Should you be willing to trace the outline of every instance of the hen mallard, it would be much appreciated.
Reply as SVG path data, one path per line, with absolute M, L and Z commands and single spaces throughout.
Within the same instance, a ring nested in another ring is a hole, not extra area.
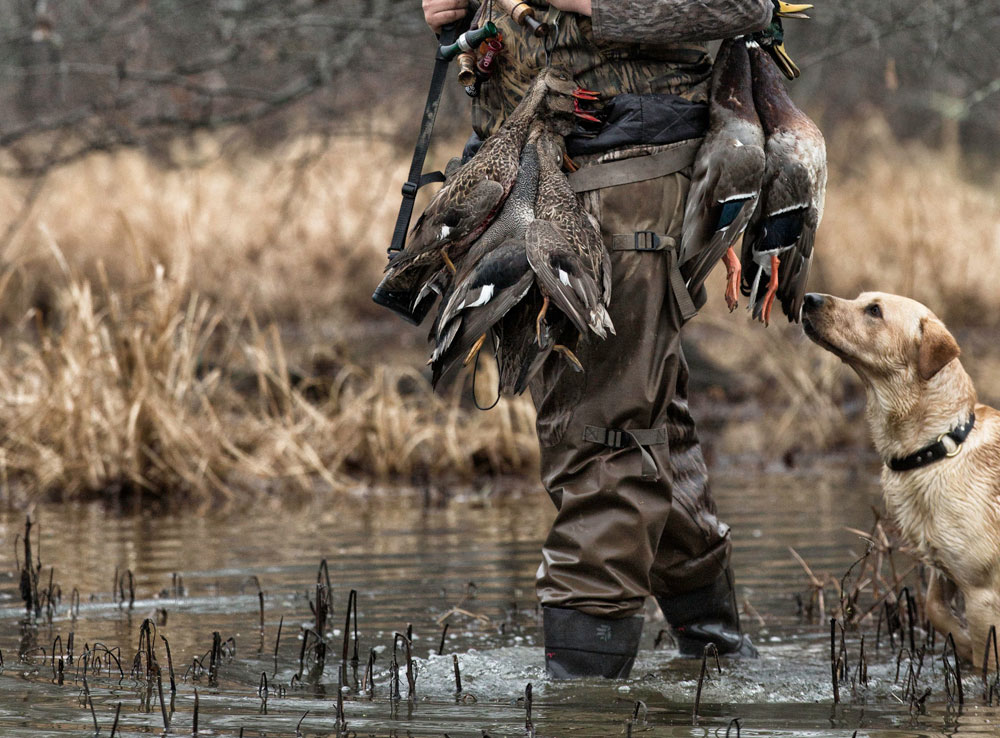
M 533 219 L 539 176 L 539 158 L 535 144 L 530 142 L 522 148 L 517 179 L 500 213 L 459 262 L 458 269 L 450 288 L 446 291 L 431 333 L 435 344 L 431 359 L 434 383 L 461 358 L 470 358 L 482 346 L 484 334 L 514 305 L 521 300 L 535 280 L 525 253 L 524 232 Z M 421 291 L 415 304 L 429 298 L 428 293 L 442 289 L 447 270 L 443 268 Z
M 713 70 L 710 110 L 710 126 L 695 162 L 690 192 L 685 212 L 680 251 L 681 270 L 691 293 L 697 292 L 721 257 L 727 268 L 726 300 L 730 310 L 735 309 L 738 301 L 740 266 L 733 247 L 746 228 L 757 203 L 765 171 L 764 134 L 754 106 L 749 58 L 743 37 L 722 41 Z
M 811 259 L 816 230 L 822 217 L 827 174 L 825 142 L 819 129 L 792 101 L 785 88 L 778 66 L 761 47 L 761 41 L 753 36 L 747 43 L 751 64 L 754 103 L 766 137 L 765 147 L 766 165 L 760 200 L 745 234 L 742 253 L 743 274 L 742 291 L 750 297 L 753 317 L 768 323 L 775 296 L 780 297 L 783 310 L 790 321 L 798 321 Z M 766 280 L 766 290 L 760 284 Z
M 549 126 L 541 126 L 533 131 L 539 155 L 539 179 L 534 221 L 528 226 L 525 235 L 528 260 L 535 273 L 543 301 L 536 323 L 536 333 L 541 337 L 541 323 L 551 302 L 569 319 L 581 334 L 591 331 L 602 338 L 615 331 L 607 307 L 611 298 L 611 261 L 595 219 L 584 210 L 561 168 L 565 155 L 565 145 L 562 137 Z
M 579 90 L 569 73 L 558 68 L 547 68 L 540 73 L 520 103 L 497 132 L 483 143 L 476 155 L 454 173 L 432 199 L 412 229 L 404 250 L 391 255 L 385 276 L 376 291 L 375 301 L 411 314 L 415 297 L 427 280 L 445 265 L 454 272 L 454 263 L 487 228 L 501 208 L 517 177 L 519 161 L 532 121 L 539 115 L 562 115 L 571 119 L 577 110 L 576 97 L 587 92 Z

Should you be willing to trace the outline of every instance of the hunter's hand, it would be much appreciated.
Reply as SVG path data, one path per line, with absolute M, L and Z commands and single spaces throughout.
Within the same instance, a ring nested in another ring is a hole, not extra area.
M 468 7 L 468 0 L 423 0 L 422 5 L 424 13 L 425 21 L 435 33 L 439 33 L 443 26 L 461 19 L 466 15 Z
M 588 16 L 592 15 L 592 7 L 591 0 L 549 0 L 549 5 L 559 10 L 576 13 Z

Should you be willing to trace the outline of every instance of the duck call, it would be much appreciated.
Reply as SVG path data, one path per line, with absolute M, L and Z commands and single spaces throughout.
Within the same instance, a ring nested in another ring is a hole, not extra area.
M 497 6 L 510 16 L 515 23 L 527 29 L 536 37 L 543 37 L 547 35 L 549 31 L 548 24 L 538 21 L 533 8 L 522 0 L 494 0 Z

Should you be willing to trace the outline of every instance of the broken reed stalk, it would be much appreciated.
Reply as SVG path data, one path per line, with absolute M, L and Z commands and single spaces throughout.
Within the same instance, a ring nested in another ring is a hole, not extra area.
M 525 730 L 530 733 L 534 733 L 534 727 L 532 721 L 532 684 L 529 682 L 526 686 L 524 694 L 525 696 Z
M 118 702 L 116 707 L 116 711 L 109 738 L 114 738 L 118 727 L 122 703 Z
M 456 697 L 460 696 L 462 692 L 462 687 L 459 660 L 457 653 L 452 655 L 455 683 L 455 691 Z
M 401 697 L 398 687 L 398 661 L 396 655 L 398 641 L 402 641 L 405 646 L 406 666 L 406 676 L 408 687 L 408 700 L 413 701 L 416 697 L 415 677 L 414 666 L 412 658 L 412 624 L 408 624 L 407 631 L 405 635 L 398 632 L 394 634 L 393 649 L 393 662 L 396 666 L 397 699 Z
M 335 723 L 338 733 L 346 724 L 344 712 L 344 703 L 343 694 L 344 688 L 343 675 L 342 673 L 338 684 L 336 706 Z
M 736 738 L 740 738 L 741 730 L 741 718 L 733 718 L 727 726 L 727 729 L 725 734 L 725 738 L 730 738 L 730 733 L 733 726 L 735 725 L 736 729 Z M 856 730 L 855 735 L 851 738 L 856 738 Z
M 992 705 L 992 697 L 995 685 L 1000 678 L 1000 654 L 998 654 L 997 633 L 995 625 L 991 625 L 989 630 L 984 653 L 982 672 L 983 690 L 983 698 L 988 704 Z M 997 670 L 997 677 L 991 685 L 988 676 L 991 651 L 991 643 L 994 663 Z
M 25 560 L 24 566 L 21 570 L 20 587 L 20 594 L 25 603 L 27 616 L 40 614 L 41 604 L 38 589 L 38 577 L 41 567 L 40 561 L 36 567 L 33 563 L 30 535 L 33 524 L 30 515 L 26 517 L 23 541 Z
M 192 731 L 192 735 L 198 735 L 199 729 L 199 706 L 200 706 L 198 690 L 195 687 L 194 692 L 194 704 L 193 708 Z
M 159 666 L 155 665 L 155 673 L 159 699 L 165 732 L 170 733 L 170 721 L 167 713 L 167 709 L 164 698 L 162 679 L 162 672 Z
M 839 682 L 839 673 L 837 661 L 836 635 L 837 623 L 836 618 L 831 618 L 830 623 L 830 649 L 831 675 L 833 690 L 834 704 L 840 703 Z
M 221 659 L 221 653 L 222 641 L 220 633 L 213 631 L 213 644 L 210 654 L 209 677 L 209 685 L 215 687 L 218 683 L 218 670 Z
M 371 648 L 369 654 L 362 685 L 362 689 L 367 692 L 369 701 L 374 700 L 374 664 L 376 657 L 376 652 L 374 648 Z
M 950 703 L 954 702 L 955 693 L 954 695 L 951 685 L 951 678 L 954 677 L 957 689 L 957 699 L 959 706 L 964 705 L 964 696 L 961 673 L 960 661 L 952 634 L 949 632 L 946 638 L 944 648 L 942 654 L 942 658 L 945 674 L 945 687 Z M 948 661 L 949 651 L 953 658 L 953 662 Z
M 441 635 L 439 647 L 438 651 L 438 655 L 444 655 L 444 649 L 446 636 L 449 628 L 449 623 L 446 622 L 443 627 Z
M 698 712 L 700 708 L 700 702 L 703 686 L 707 671 L 708 657 L 710 652 L 714 653 L 716 663 L 719 675 L 721 672 L 721 665 L 718 650 L 714 643 L 709 643 L 704 647 L 701 667 L 692 714 L 692 721 L 697 724 Z
M 96 716 L 96 712 L 93 703 L 86 677 L 84 675 L 83 680 L 85 703 L 89 705 L 95 730 L 95 736 L 98 735 L 100 730 Z
M 273 656 L 273 670 L 272 677 L 276 677 L 278 656 L 280 641 L 283 625 L 283 616 L 282 614 L 279 620 L 279 625 L 276 637 Z
M 174 670 L 169 643 L 165 637 L 161 633 L 160 637 L 164 644 L 167 657 L 171 693 L 173 696 L 176 692 L 176 686 Z
M 264 594 L 258 585 L 259 615 L 259 630 L 260 636 L 258 654 L 263 651 L 265 639 L 265 615 Z
M 341 669 L 342 674 L 341 679 L 344 684 L 347 680 L 346 672 L 351 632 L 351 625 L 352 611 L 354 619 L 354 646 L 351 661 L 354 669 L 355 677 L 355 688 L 357 685 L 357 667 L 359 659 L 358 652 L 357 599 L 357 590 L 351 589 L 349 594 L 345 621 L 342 652 Z
M 129 592 L 128 609 L 130 610 L 134 609 L 135 593 L 135 589 L 134 576 L 131 570 L 127 569 L 125 573 L 121 575 L 118 586 L 119 592 L 119 605 L 123 604 L 125 600 L 125 583 L 126 577 L 128 582 L 128 594 Z

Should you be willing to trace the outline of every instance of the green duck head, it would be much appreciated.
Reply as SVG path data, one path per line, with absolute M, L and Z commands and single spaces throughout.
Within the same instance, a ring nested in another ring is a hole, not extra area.
M 751 38 L 769 53 L 783 73 L 789 80 L 793 80 L 800 76 L 800 71 L 788 54 L 784 46 L 784 31 L 781 18 L 796 18 L 803 19 L 808 18 L 804 11 L 813 8 L 808 4 L 794 4 L 788 3 L 783 0 L 772 0 L 774 7 L 772 22 L 763 30 L 753 34 Z

